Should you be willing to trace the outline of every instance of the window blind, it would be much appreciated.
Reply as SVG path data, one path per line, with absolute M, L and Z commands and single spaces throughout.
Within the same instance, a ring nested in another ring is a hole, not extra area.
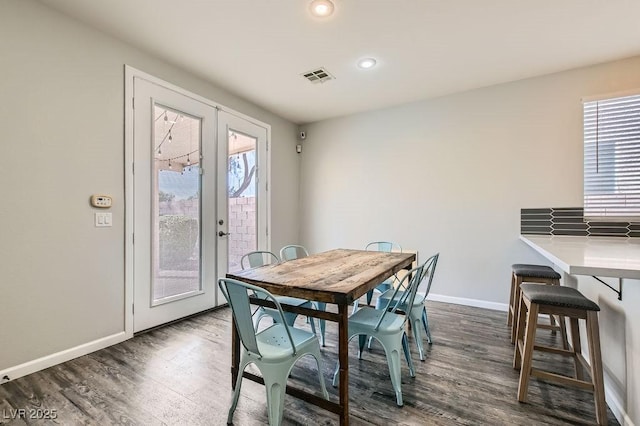
M 594 101 L 584 102 L 584 213 L 585 220 L 640 221 L 640 94 Z

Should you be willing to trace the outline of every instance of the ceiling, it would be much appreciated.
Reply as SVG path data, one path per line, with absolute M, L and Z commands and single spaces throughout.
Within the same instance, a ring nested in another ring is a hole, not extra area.
M 335 14 L 321 20 L 310 15 L 307 0 L 38 0 L 45 4 L 199 76 L 298 124 L 375 109 L 627 57 L 640 55 L 640 0 L 335 0 Z M 325 67 L 336 79 L 314 85 L 300 75 L 318 67 Z M 355 63 L 362 57 L 375 57 L 379 63 L 374 69 L 360 70 Z

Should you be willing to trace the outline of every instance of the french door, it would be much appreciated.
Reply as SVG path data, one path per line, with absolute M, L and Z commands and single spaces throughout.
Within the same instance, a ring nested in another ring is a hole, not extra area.
M 220 170 L 225 170 L 226 193 L 219 193 L 218 208 L 221 215 L 218 221 L 219 246 L 217 251 L 219 269 L 234 271 L 241 269 L 240 260 L 243 255 L 251 251 L 269 249 L 268 234 L 268 198 L 267 194 L 268 158 L 268 129 L 244 118 L 225 111 L 219 111 L 218 118 L 219 161 L 218 166 Z
M 132 88 L 131 132 L 132 179 L 127 181 L 128 201 L 127 220 L 133 232 L 127 251 L 127 261 L 131 272 L 126 274 L 132 282 L 132 332 L 138 332 L 226 303 L 217 286 L 217 278 L 225 275 L 227 271 L 240 268 L 239 261 L 242 255 L 255 249 L 269 249 L 268 230 L 268 126 L 238 114 L 221 110 L 206 100 L 137 71 L 132 77 Z
M 217 247 L 214 221 L 209 219 L 216 216 L 216 109 L 212 106 L 160 85 L 135 77 L 134 83 L 134 332 L 143 330 L 214 307 L 216 303 L 216 253 Z

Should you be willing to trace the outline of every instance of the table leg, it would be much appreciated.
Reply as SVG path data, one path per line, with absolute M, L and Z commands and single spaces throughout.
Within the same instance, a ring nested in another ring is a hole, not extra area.
M 349 365 L 348 352 L 348 312 L 347 314 L 348 305 L 344 304 L 338 304 L 339 314 L 339 322 L 338 326 L 339 330 L 339 363 L 340 367 L 339 374 L 339 393 L 340 405 L 342 409 L 342 413 L 340 419 L 340 425 L 346 426 L 349 425 L 349 397 L 348 393 L 349 385 L 348 369 Z
M 239 373 L 240 353 L 240 346 L 239 337 L 236 325 L 235 320 L 232 315 L 232 332 L 231 330 L 232 338 L 232 360 L 231 371 L 232 389 L 235 390 L 236 381 Z

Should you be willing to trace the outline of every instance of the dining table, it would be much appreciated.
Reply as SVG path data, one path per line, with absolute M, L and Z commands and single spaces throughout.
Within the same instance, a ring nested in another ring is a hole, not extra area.
M 348 315 L 349 305 L 388 278 L 404 269 L 410 270 L 417 257 L 415 253 L 384 252 L 347 249 L 335 249 L 297 259 L 256 268 L 227 273 L 226 277 L 261 287 L 275 295 L 292 297 L 337 305 L 337 313 L 327 310 L 322 310 L 282 304 L 283 310 L 334 322 L 338 325 L 339 396 L 339 401 L 326 400 L 318 395 L 287 384 L 287 393 L 338 415 L 341 425 L 349 425 L 349 408 Z M 235 323 L 232 318 L 232 354 L 231 379 L 233 388 L 239 373 L 240 353 L 240 342 Z M 270 307 L 275 307 L 272 301 L 252 297 L 252 304 Z M 244 370 L 242 377 L 264 384 L 262 377 Z

